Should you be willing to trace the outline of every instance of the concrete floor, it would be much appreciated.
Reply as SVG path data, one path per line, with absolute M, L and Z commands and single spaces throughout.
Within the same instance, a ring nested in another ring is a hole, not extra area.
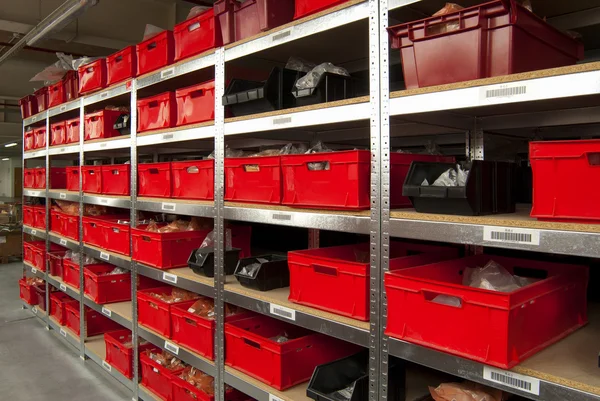
M 73 348 L 65 344 L 53 333 L 46 330 L 41 322 L 28 310 L 22 310 L 19 294 L 18 281 L 22 275 L 22 263 L 0 264 L 0 399 L 15 401 L 61 401 L 66 400 L 89 401 L 131 401 L 131 393 L 121 384 L 109 377 L 91 361 L 83 363 Z

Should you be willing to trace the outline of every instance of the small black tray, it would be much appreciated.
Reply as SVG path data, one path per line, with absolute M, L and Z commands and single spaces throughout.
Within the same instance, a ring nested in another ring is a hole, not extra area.
M 205 248 L 200 248 L 193 251 L 188 259 L 188 266 L 197 274 L 212 278 L 215 274 L 215 266 L 214 251 L 213 247 L 207 247 Z M 225 251 L 225 274 L 230 275 L 234 273 L 239 257 L 240 249 L 234 247 L 233 249 Z M 197 250 L 201 250 L 200 257 L 196 257 Z
M 364 401 L 369 399 L 369 350 L 364 350 L 356 354 L 325 364 L 317 366 L 314 371 L 307 389 L 307 396 L 317 401 L 341 401 L 341 399 L 332 394 L 347 387 L 355 382 L 354 388 L 349 401 Z M 391 401 L 404 401 L 405 397 L 405 373 L 403 370 L 403 364 L 395 360 L 390 360 L 388 377 L 391 379 L 388 385 L 388 399 Z
M 288 287 L 290 278 L 287 260 L 287 256 L 273 255 L 264 255 L 255 257 L 240 259 L 234 273 L 237 279 L 243 287 L 245 287 L 261 291 L 267 291 L 279 288 Z M 267 259 L 267 262 L 263 262 L 253 276 L 240 274 L 240 271 L 246 266 L 256 263 L 260 263 L 258 259 Z
M 351 78 L 349 77 L 331 73 L 324 73 L 315 87 L 302 89 L 296 89 L 295 82 L 292 89 L 292 93 L 296 99 L 296 107 L 300 107 L 310 105 L 348 99 L 353 97 L 351 89 Z
M 465 187 L 439 187 L 431 185 L 440 175 L 449 169 L 457 166 L 452 163 L 428 162 L 412 162 L 403 186 L 403 195 L 409 197 L 417 212 L 455 215 L 474 216 L 504 213 L 514 213 L 516 200 L 515 181 L 515 163 L 499 162 L 475 160 L 469 163 L 463 163 L 463 168 L 470 170 Z M 426 178 L 431 186 L 421 185 Z

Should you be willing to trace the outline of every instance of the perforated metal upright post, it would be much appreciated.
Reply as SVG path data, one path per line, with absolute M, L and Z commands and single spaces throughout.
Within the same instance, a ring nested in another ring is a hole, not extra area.
M 484 160 L 484 135 L 483 131 L 479 126 L 476 118 L 474 124 L 473 130 L 468 134 L 468 141 L 467 145 L 468 149 L 468 156 L 470 160 Z
M 381 177 L 381 158 L 382 154 L 381 141 L 380 80 L 380 31 L 379 0 L 369 0 L 369 37 L 370 93 L 371 121 L 370 127 L 371 159 L 371 206 L 370 233 L 370 316 L 369 353 L 369 400 L 374 401 L 378 400 L 380 389 L 380 296 L 381 280 L 380 276 L 381 252 L 381 210 L 382 202 L 380 181 Z
M 21 205 L 24 206 L 26 202 L 25 201 L 25 190 L 24 192 L 25 174 L 26 163 L 25 154 L 25 140 L 26 126 L 24 120 L 23 125 L 23 130 L 22 159 L 22 201 Z M 23 246 L 25 242 L 25 232 L 22 228 L 22 252 L 24 258 L 24 250 Z M 26 275 L 26 270 L 25 265 L 26 264 L 22 263 L 22 269 L 23 277 L 27 276 Z M 23 304 L 21 309 L 26 309 L 25 305 Z
M 224 401 L 225 386 L 224 379 L 225 375 L 224 334 L 224 327 L 225 313 L 224 302 L 225 268 L 225 260 L 224 256 L 225 248 L 224 195 L 224 160 L 225 154 L 224 123 L 225 111 L 221 100 L 225 91 L 225 67 L 224 48 L 218 48 L 215 53 L 215 129 L 214 134 L 215 154 L 214 161 L 215 179 L 214 204 L 215 210 L 214 233 L 216 237 L 215 243 L 216 247 L 215 252 L 217 264 L 215 278 L 215 304 L 216 316 L 215 363 L 216 369 L 215 382 L 215 401 Z
M 50 131 L 50 118 L 47 112 L 45 123 L 46 125 L 46 134 L 45 147 L 46 153 L 45 157 L 46 175 L 45 180 L 46 184 L 45 189 L 45 246 L 46 252 L 50 252 L 50 243 L 48 233 L 48 227 L 50 227 L 50 208 L 49 206 L 50 202 L 49 197 L 51 169 L 49 151 L 49 145 L 50 139 L 49 135 Z M 44 259 L 45 266 L 45 271 L 44 275 L 45 279 L 45 301 L 46 306 L 45 325 L 46 330 L 50 330 L 50 321 L 49 323 L 50 315 L 50 286 L 48 280 L 49 271 L 48 264 L 48 257 Z
M 84 288 L 83 282 L 84 283 L 83 244 L 83 232 L 82 221 L 84 204 L 83 201 L 83 174 L 79 173 L 79 217 L 78 221 L 79 231 L 79 268 L 80 292 L 79 296 L 80 316 L 80 358 L 85 361 L 85 340 L 86 336 L 85 319 Z M 80 173 L 84 163 L 84 120 L 85 112 L 84 99 L 81 97 L 79 110 L 80 112 L 79 132 L 80 138 L 79 145 L 79 153 Z
M 309 244 L 309 249 L 314 249 L 319 248 L 320 244 L 320 231 L 317 229 L 309 229 L 308 232 L 309 237 L 308 240 Z
M 138 163 L 137 140 L 137 80 L 133 79 L 131 83 L 130 122 L 130 135 L 131 141 L 130 164 L 130 227 L 134 229 L 137 225 L 137 167 Z M 137 298 L 137 284 L 138 280 L 137 269 L 137 264 L 132 260 L 130 265 L 131 273 L 132 311 L 132 338 L 134 354 L 133 361 L 133 400 L 139 400 L 139 383 L 137 379 L 139 376 L 139 351 L 138 324 L 137 313 L 138 309 Z M 132 240 L 132 236 L 130 235 L 130 249 L 133 249 Z

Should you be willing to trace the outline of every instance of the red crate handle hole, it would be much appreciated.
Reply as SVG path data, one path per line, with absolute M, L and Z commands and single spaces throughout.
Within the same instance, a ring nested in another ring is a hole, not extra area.
M 311 266 L 315 272 L 316 273 L 325 274 L 323 275 L 337 276 L 338 274 L 338 269 L 334 267 L 325 266 L 314 264 L 311 265 Z
M 422 291 L 422 294 L 425 300 L 439 305 L 443 305 L 456 308 L 462 308 L 463 306 L 463 301 L 461 297 L 430 291 Z M 446 303 L 434 302 L 435 297 L 440 296 L 440 295 L 444 295 L 450 298 L 458 300 L 460 304 L 460 306 L 451 305 Z
M 261 349 L 261 345 L 258 343 L 252 340 L 245 338 L 243 338 L 245 344 L 246 344 L 252 347 L 259 349 Z

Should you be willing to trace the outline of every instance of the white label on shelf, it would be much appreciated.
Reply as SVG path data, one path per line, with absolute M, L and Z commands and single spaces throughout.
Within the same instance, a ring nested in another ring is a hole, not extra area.
M 66 111 L 67 107 L 68 106 L 64 105 L 62 106 L 61 106 L 59 110 L 61 111 L 59 112 L 62 112 Z
M 67 245 L 67 240 L 65 239 L 60 239 L 60 242 L 59 240 L 60 245 L 65 246 Z
M 540 380 L 532 377 L 526 376 L 508 371 L 498 369 L 486 366 L 483 366 L 483 379 L 532 394 L 540 396 Z
M 100 99 L 104 99 L 108 97 L 109 96 L 109 92 L 107 91 L 104 92 L 100 94 Z
M 59 196 L 60 199 L 65 199 L 67 198 L 67 194 L 65 193 L 60 193 Z
M 484 226 L 483 235 L 483 241 L 508 243 L 538 246 L 540 245 L 540 234 L 539 230 L 504 227 L 488 226 Z
M 295 310 L 271 303 L 270 306 L 270 314 L 285 318 L 289 320 L 295 321 Z
M 61 336 L 66 337 L 67 333 L 66 332 L 62 327 L 60 330 L 60 332 L 59 330 Z
M 31 121 L 34 122 L 38 121 L 37 120 L 37 116 L 33 117 L 32 117 Z
M 31 309 L 34 314 L 38 314 L 36 313 L 38 312 L 36 307 L 34 307 L 36 306 L 32 307 L 32 309 Z
M 99 148 L 103 148 L 107 147 L 107 143 L 103 143 L 99 145 Z
M 163 281 L 166 281 L 175 284 L 177 284 L 178 278 L 178 276 L 165 272 L 163 274 Z
M 170 140 L 174 138 L 174 136 L 171 132 L 171 134 L 163 134 L 162 139 L 165 140 Z
M 162 71 L 160 75 L 161 79 L 165 79 L 171 77 L 173 74 L 174 76 L 175 69 L 173 66 L 172 68 L 166 69 Z
M 277 41 L 282 40 L 291 36 L 292 32 L 292 28 L 291 28 L 284 31 L 277 33 L 272 36 L 272 42 L 276 42 Z
M 102 313 L 108 317 L 111 317 L 112 316 L 112 312 L 105 307 L 102 307 Z
M 274 125 L 280 125 L 292 123 L 292 117 L 290 116 L 286 117 L 277 117 L 273 118 L 272 123 Z
M 101 204 L 108 204 L 108 201 L 110 201 L 106 198 L 100 198 L 99 200 Z
M 523 98 L 527 98 L 530 94 L 531 90 L 527 85 L 521 84 L 501 84 L 497 85 L 484 86 L 480 90 L 480 104 L 504 103 L 508 100 Z
M 33 274 L 37 274 L 37 269 L 33 267 L 32 266 L 31 270 Z
M 66 292 L 67 290 L 67 288 L 65 284 L 60 284 L 60 286 L 59 286 L 61 291 Z
M 163 211 L 175 211 L 176 209 L 176 204 L 174 203 L 162 203 L 162 205 L 161 207 Z
M 112 369 L 111 365 L 106 362 L 107 361 L 102 361 L 102 364 L 103 368 L 109 372 L 113 371 L 112 370 Z
M 37 230 L 36 229 L 32 229 L 31 231 L 31 235 L 36 235 L 37 234 Z
M 37 197 L 41 196 L 40 195 L 40 191 L 31 191 L 30 194 L 30 196 Z
M 273 395 L 274 394 L 269 394 L 269 401 L 283 401 L 282 399 L 278 397 Z
M 274 220 L 287 221 L 291 221 L 292 219 L 292 215 L 290 214 L 277 213 L 273 213 L 272 215 L 272 219 Z
M 174 344 L 169 342 L 170 341 L 165 341 L 165 343 L 164 348 L 168 351 L 172 352 L 173 354 L 178 355 L 179 351 L 179 347 Z
M 62 152 L 60 153 L 66 152 L 67 149 L 63 147 L 62 149 L 61 147 L 59 151 Z
M 111 256 L 107 253 L 105 252 L 100 252 L 100 259 L 107 261 L 109 261 L 110 257 Z

